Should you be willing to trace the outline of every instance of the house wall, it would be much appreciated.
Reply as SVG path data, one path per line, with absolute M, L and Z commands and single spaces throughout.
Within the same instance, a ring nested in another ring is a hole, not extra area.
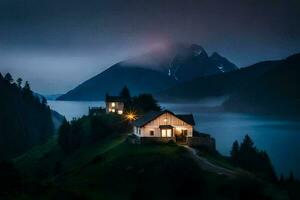
M 159 127 L 161 125 L 171 125 L 174 127 L 173 132 L 173 136 L 175 136 L 175 134 L 180 134 L 181 132 L 181 130 L 187 130 L 187 137 L 192 137 L 193 133 L 193 126 L 190 125 L 173 115 L 168 113 L 164 113 L 164 114 L 160 116 L 143 127 L 141 128 L 134 127 L 134 134 L 140 137 L 161 137 L 161 131 Z M 151 136 L 150 131 L 154 131 L 154 135 L 152 135 Z
M 106 112 L 108 113 L 112 112 L 113 113 L 123 114 L 124 108 L 124 103 L 122 102 L 106 102 Z M 118 113 L 120 111 L 123 113 Z M 114 107 L 113 105 L 114 103 Z

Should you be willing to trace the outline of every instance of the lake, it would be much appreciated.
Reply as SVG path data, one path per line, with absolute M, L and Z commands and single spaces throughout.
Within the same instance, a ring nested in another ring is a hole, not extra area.
M 266 150 L 270 156 L 270 157 L 279 176 L 282 171 L 286 176 L 291 170 L 300 179 L 300 124 L 299 120 L 290 119 L 277 117 L 253 115 L 237 113 L 217 112 L 209 112 L 197 104 L 161 104 L 162 107 L 170 110 L 176 113 L 193 113 L 196 123 L 196 129 L 201 132 L 210 133 L 216 140 L 216 146 L 218 151 L 224 155 L 229 155 L 231 146 L 234 140 L 242 141 L 243 137 L 247 134 L 254 140 L 256 146 L 260 149 Z M 48 101 L 50 107 L 65 116 L 69 120 L 80 117 L 83 115 L 88 114 L 88 107 L 104 106 L 104 102 L 86 102 L 64 101 Z

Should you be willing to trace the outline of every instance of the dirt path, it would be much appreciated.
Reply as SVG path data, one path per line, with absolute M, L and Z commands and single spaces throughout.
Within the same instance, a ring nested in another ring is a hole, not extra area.
M 194 159 L 199 165 L 203 170 L 215 173 L 219 175 L 224 175 L 232 178 L 236 177 L 237 173 L 236 172 L 214 164 L 209 161 L 205 158 L 198 155 L 196 150 L 195 149 L 190 147 L 186 145 L 181 145 L 184 147 L 185 147 Z

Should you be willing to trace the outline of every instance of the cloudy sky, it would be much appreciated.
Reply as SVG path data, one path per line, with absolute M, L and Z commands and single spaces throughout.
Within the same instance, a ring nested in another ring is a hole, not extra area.
M 160 45 L 172 42 L 184 42 L 201 44 L 209 53 L 216 51 L 225 56 L 241 67 L 260 61 L 268 59 L 279 59 L 300 51 L 300 0 L 294 0 L 206 0 L 52 0 L 0 0 L 0 73 L 10 72 L 15 77 L 22 77 L 30 82 L 34 90 L 43 94 L 52 94 L 65 92 L 117 62 L 146 51 L 156 45 Z

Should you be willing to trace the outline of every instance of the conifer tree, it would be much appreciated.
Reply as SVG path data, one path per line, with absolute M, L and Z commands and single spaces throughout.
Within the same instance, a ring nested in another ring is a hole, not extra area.
M 4 79 L 10 83 L 13 83 L 13 79 L 10 73 L 7 73 L 4 78 Z
M 17 83 L 17 85 L 20 89 L 22 86 L 22 80 L 23 82 L 22 78 L 18 78 L 16 81 Z
M 71 138 L 70 140 L 71 128 L 70 123 L 65 119 L 64 119 L 61 126 L 60 127 L 58 131 L 58 135 L 59 135 L 58 139 L 58 143 L 62 150 L 66 153 L 70 152 L 70 146 Z
M 238 141 L 237 140 L 233 143 L 232 147 L 231 152 L 230 151 L 232 161 L 235 163 L 238 161 L 239 150 L 240 150 Z
M 120 97 L 124 98 L 126 100 L 130 100 L 131 97 L 130 92 L 127 86 L 124 86 L 120 93 Z

